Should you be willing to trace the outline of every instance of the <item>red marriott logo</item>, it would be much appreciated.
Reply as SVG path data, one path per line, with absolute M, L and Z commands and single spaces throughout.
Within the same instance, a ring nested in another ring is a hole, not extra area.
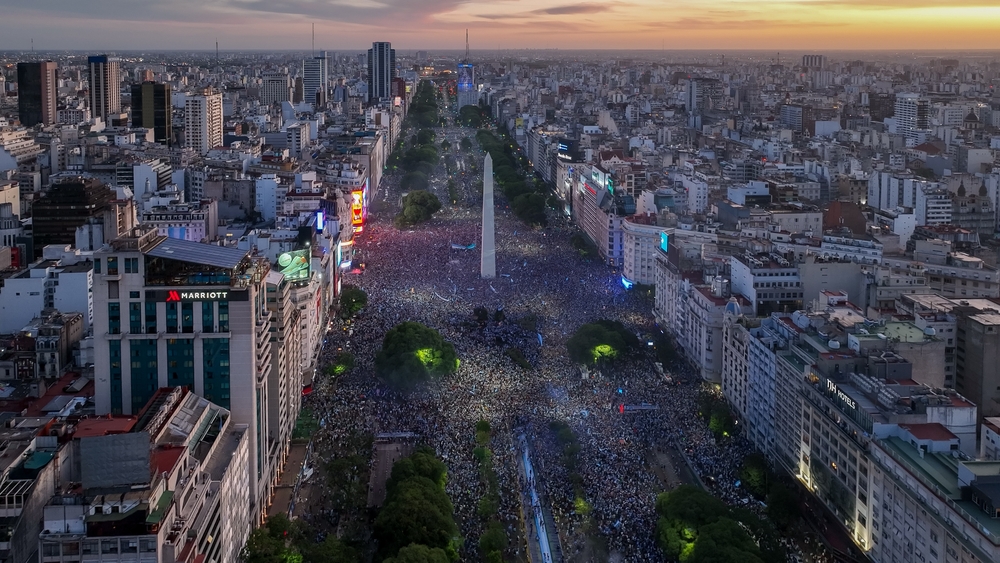
M 181 301 L 181 297 L 178 291 L 169 291 L 165 300 L 167 302 L 177 302 Z

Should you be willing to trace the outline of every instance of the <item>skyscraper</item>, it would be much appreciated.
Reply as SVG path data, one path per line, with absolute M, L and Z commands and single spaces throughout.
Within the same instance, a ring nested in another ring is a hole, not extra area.
M 906 138 L 907 146 L 915 146 L 924 142 L 930 131 L 930 101 L 915 93 L 900 93 L 896 95 L 895 108 L 896 132 Z
M 391 82 L 396 77 L 395 50 L 391 48 L 391 42 L 374 42 L 372 49 L 368 49 L 368 100 L 369 104 L 376 103 L 381 99 L 391 98 Z
M 19 118 L 22 125 L 30 127 L 40 123 L 46 125 L 54 124 L 56 119 L 57 69 L 57 63 L 50 61 L 24 62 L 17 64 Z
M 117 116 L 121 111 L 121 96 L 120 59 L 106 55 L 88 57 L 89 79 L 89 99 L 92 118 L 102 118 L 107 124 L 110 116 Z
M 144 82 L 140 84 L 134 84 L 131 89 L 132 103 L 131 123 L 133 127 L 141 127 L 154 130 L 154 136 L 155 142 L 170 146 L 172 142 L 172 122 L 171 89 L 169 84 L 149 82 Z
M 292 100 L 292 81 L 287 73 L 269 73 L 262 76 L 262 83 L 260 96 L 262 104 L 269 105 Z
M 184 132 L 185 146 L 193 149 L 201 154 L 205 154 L 212 148 L 223 145 L 223 120 L 222 97 L 221 93 L 208 89 L 200 95 L 190 96 L 185 101 L 185 128 Z
M 304 101 L 308 103 L 322 104 L 326 102 L 326 93 L 328 81 L 328 59 L 325 51 L 322 51 L 319 56 L 304 60 L 302 69 Z
M 478 105 L 478 92 L 475 85 L 475 69 L 474 65 L 471 61 L 469 50 L 468 31 L 466 33 L 466 50 L 465 57 L 457 66 L 457 103 L 459 109 L 467 105 Z

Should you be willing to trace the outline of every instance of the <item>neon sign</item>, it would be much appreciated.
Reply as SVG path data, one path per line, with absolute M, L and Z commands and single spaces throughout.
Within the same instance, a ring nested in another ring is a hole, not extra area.
M 197 292 L 187 292 L 172 290 L 168 290 L 166 294 L 165 302 L 195 301 L 212 300 L 227 300 L 229 291 Z

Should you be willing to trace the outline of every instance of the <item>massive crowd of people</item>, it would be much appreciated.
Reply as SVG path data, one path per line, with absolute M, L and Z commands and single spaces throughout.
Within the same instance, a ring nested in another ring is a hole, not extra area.
M 358 366 L 346 377 L 320 383 L 307 401 L 325 422 L 316 439 L 319 456 L 350 443 L 352 435 L 413 431 L 445 461 L 449 470 L 447 487 L 465 542 L 462 560 L 471 560 L 483 524 L 476 507 L 485 491 L 474 455 L 476 421 L 486 419 L 494 430 L 491 446 L 501 489 L 500 519 L 506 524 L 513 546 L 519 546 L 521 499 L 515 435 L 524 432 L 531 442 L 538 489 L 552 509 L 564 561 L 611 560 L 626 562 L 659 561 L 664 557 L 655 543 L 655 498 L 664 488 L 648 465 L 651 448 L 675 444 L 685 451 L 695 468 L 728 503 L 744 503 L 747 496 L 734 486 L 739 458 L 750 450 L 740 441 L 718 445 L 697 413 L 697 377 L 676 366 L 670 385 L 654 370 L 652 354 L 644 349 L 597 376 L 586 377 L 565 356 L 565 341 L 580 324 L 603 318 L 619 321 L 644 336 L 652 329 L 648 299 L 625 290 L 611 269 L 584 259 L 569 245 L 570 226 L 563 223 L 544 229 L 527 229 L 497 205 L 497 278 L 480 280 L 480 250 L 454 250 L 450 243 L 466 245 L 479 242 L 481 225 L 479 209 L 447 206 L 430 222 L 402 232 L 393 227 L 389 211 L 374 211 L 356 244 L 366 269 L 344 281 L 361 286 L 368 294 L 368 307 L 348 326 L 334 328 L 323 351 L 324 363 L 332 361 L 339 349 L 354 353 Z M 387 331 L 402 321 L 417 321 L 436 329 L 454 345 L 462 364 L 456 374 L 404 396 L 385 387 L 373 374 L 373 360 Z M 593 507 L 590 516 L 582 514 L 570 471 L 548 423 L 565 420 L 578 438 L 583 501 Z M 529 338 L 513 325 L 530 315 L 537 319 L 538 338 Z M 535 367 L 526 371 L 504 353 L 514 344 Z M 485 326 L 475 320 L 474 309 L 483 306 L 492 314 Z M 624 405 L 652 404 L 651 410 L 624 410 Z M 387 204 L 392 204 L 394 179 L 390 176 Z M 503 310 L 503 321 L 494 321 L 497 310 Z

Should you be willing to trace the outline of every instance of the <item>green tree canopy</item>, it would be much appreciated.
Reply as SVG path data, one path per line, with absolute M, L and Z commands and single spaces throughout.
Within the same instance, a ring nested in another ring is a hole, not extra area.
M 440 548 L 430 548 L 425 545 L 412 544 L 402 548 L 395 557 L 385 559 L 382 563 L 450 563 L 449 559 L 445 551 Z
M 390 477 L 386 486 L 388 491 L 392 491 L 399 484 L 415 477 L 424 477 L 432 481 L 444 490 L 447 480 L 447 467 L 442 461 L 435 457 L 433 450 L 427 447 L 421 447 L 408 457 L 398 460 L 393 466 Z
M 444 464 L 435 458 L 429 449 L 422 448 L 410 456 L 396 462 L 388 484 L 386 501 L 375 520 L 373 531 L 379 545 L 379 557 L 415 557 L 428 554 L 423 549 L 413 548 L 415 544 L 427 548 L 437 556 L 435 549 L 441 550 L 448 560 L 455 561 L 458 555 L 459 530 L 453 515 L 453 506 L 444 489 L 445 471 Z M 398 561 L 411 561 L 405 558 Z
M 400 188 L 407 191 L 412 190 L 426 190 L 429 185 L 427 176 L 424 172 L 418 171 L 413 171 L 405 174 L 400 181 Z
M 436 134 L 433 130 L 427 129 L 421 129 L 416 135 L 416 144 L 425 145 L 429 145 L 435 142 Z
M 354 285 L 344 285 L 341 292 L 340 301 L 341 314 L 346 318 L 354 315 L 368 304 L 368 298 L 366 292 L 359 287 Z
M 582 325 L 567 341 L 567 348 L 570 359 L 575 362 L 587 365 L 596 365 L 612 361 L 628 351 L 638 347 L 638 340 L 621 322 L 607 320 L 601 320 Z
M 470 151 L 473 146 L 471 140 L 467 137 L 463 137 L 460 142 L 460 148 L 464 151 Z
M 388 332 L 384 338 L 382 348 L 376 356 L 375 361 L 376 373 L 390 384 L 400 389 L 409 389 L 422 382 L 450 374 L 457 370 L 459 362 L 452 344 L 444 340 L 437 331 L 415 322 L 408 321 L 396 326 Z
M 656 502 L 656 511 L 659 516 L 657 528 L 657 540 L 668 557 L 675 558 L 684 563 L 717 563 L 737 561 L 741 563 L 763 563 L 765 559 L 758 545 L 758 540 L 765 532 L 759 520 L 749 512 L 734 513 L 720 500 L 699 488 L 688 485 L 683 485 L 672 491 L 659 495 Z M 757 541 L 747 530 L 759 535 Z
M 534 193 L 526 193 L 517 196 L 511 202 L 511 207 L 517 217 L 527 224 L 544 226 L 547 222 L 545 207 L 545 198 L 542 194 Z
M 395 217 L 394 224 L 399 228 L 404 228 L 430 220 L 434 213 L 440 210 L 442 206 L 440 201 L 436 195 L 424 190 L 417 190 L 409 193 L 403 199 L 403 207 L 400 213 Z

